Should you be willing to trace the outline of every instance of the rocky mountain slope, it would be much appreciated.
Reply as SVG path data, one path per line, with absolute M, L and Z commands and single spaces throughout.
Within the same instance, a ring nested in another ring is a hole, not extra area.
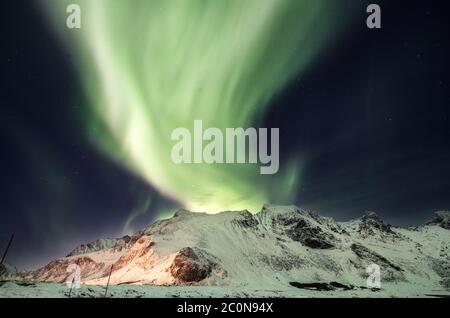
M 158 221 L 133 235 L 116 239 L 100 240 L 76 248 L 66 257 L 54 260 L 44 267 L 22 275 L 21 279 L 38 282 L 60 283 L 67 281 L 67 269 L 70 264 L 78 264 L 81 269 L 81 281 L 87 285 L 105 285 L 112 267 L 110 284 L 199 285 L 275 290 L 289 286 L 316 288 L 323 286 L 331 288 L 365 288 L 367 276 L 366 267 L 374 263 L 380 266 L 383 288 L 391 288 L 393 296 L 399 290 L 413 290 L 422 293 L 434 290 L 450 290 L 450 249 L 449 212 L 440 212 L 427 224 L 413 228 L 399 228 L 385 224 L 375 213 L 369 213 L 358 219 L 346 222 L 340 222 L 291 206 L 275 206 L 265 205 L 259 213 L 253 215 L 247 211 L 225 212 L 217 214 L 195 213 L 180 209 L 172 218 Z

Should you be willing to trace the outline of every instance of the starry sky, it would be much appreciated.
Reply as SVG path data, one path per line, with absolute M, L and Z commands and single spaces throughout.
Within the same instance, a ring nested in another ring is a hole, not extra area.
M 263 110 L 250 103 L 224 105 L 223 100 L 234 100 L 228 95 L 207 95 L 208 106 L 218 97 L 222 122 L 214 121 L 217 116 L 204 117 L 215 125 L 244 125 L 250 122 L 240 115 L 244 109 L 257 119 L 259 127 L 280 127 L 280 179 L 263 180 L 251 171 L 233 170 L 213 171 L 195 168 L 195 190 L 189 188 L 192 175 L 168 165 L 159 166 L 154 147 L 142 152 L 146 139 L 139 143 L 136 151 L 125 151 L 120 142 L 104 145 L 105 133 L 92 135 L 92 127 L 98 127 L 99 117 L 90 115 L 97 100 L 101 79 L 86 75 L 91 66 L 80 45 L 101 53 L 114 52 L 115 56 L 128 57 L 128 50 L 121 51 L 128 40 L 127 34 L 95 33 L 101 38 L 110 38 L 116 42 L 108 51 L 102 51 L 98 39 L 67 45 L 61 38 L 44 9 L 34 1 L 8 1 L 3 11 L 9 13 L 0 20 L 3 43 L 0 58 L 1 75 L 0 116 L 1 177 L 0 188 L 0 246 L 6 245 L 10 235 L 16 235 L 7 261 L 23 268 L 31 268 L 68 253 L 74 246 L 102 237 L 113 237 L 131 233 L 147 225 L 157 218 L 168 216 L 179 206 L 191 206 L 202 198 L 202 185 L 228 195 L 221 197 L 211 196 L 225 207 L 238 199 L 227 182 L 246 193 L 253 188 L 262 195 L 253 201 L 239 200 L 239 207 L 256 204 L 265 199 L 276 204 L 294 204 L 340 220 L 358 217 L 365 211 L 375 211 L 388 222 L 397 225 L 414 225 L 429 219 L 434 210 L 450 210 L 450 93 L 448 24 L 446 1 L 410 1 L 380 2 L 382 9 L 382 30 L 369 30 L 365 25 L 367 1 L 342 1 L 342 6 L 327 6 L 327 0 L 316 14 L 314 27 L 309 28 L 278 8 L 279 16 L 268 17 L 272 32 L 253 44 L 254 37 L 241 39 L 249 46 L 249 54 L 239 66 L 245 74 L 264 69 L 267 78 L 236 78 L 240 101 L 265 100 Z M 201 79 L 192 75 L 204 64 L 202 42 L 196 42 L 199 52 L 187 57 L 179 54 L 148 66 L 165 71 L 173 60 L 187 75 L 186 82 L 201 83 Z M 223 30 L 238 23 L 248 31 L 265 11 L 259 8 L 246 6 L 231 9 Z M 121 76 L 120 88 L 129 92 L 127 81 L 133 83 L 137 71 L 127 66 L 127 73 L 109 73 L 109 77 Z M 187 115 L 173 124 L 160 126 L 163 132 L 198 115 L 199 107 L 183 109 Z M 286 55 L 284 50 L 294 50 L 299 37 L 305 40 L 298 45 L 310 48 L 309 54 Z M 130 164 L 131 159 L 142 156 L 156 162 L 151 166 Z M 260 55 L 259 43 L 271 48 L 278 43 L 287 43 Z M 223 174 L 231 178 L 220 182 L 222 189 L 209 180 L 221 180 Z M 330 19 L 338 9 L 342 11 L 341 20 Z M 134 100 L 135 96 L 124 94 L 115 99 Z M 210 27 L 212 33 L 204 38 L 211 39 L 220 32 Z M 245 13 L 236 21 L 232 10 Z M 199 14 L 204 8 L 200 6 L 193 10 L 189 14 Z M 263 59 L 273 63 L 243 63 Z M 182 112 L 176 102 L 170 112 Z M 159 154 L 164 155 L 164 144 L 158 144 Z M 158 117 L 160 122 L 169 123 L 169 117 Z M 142 82 L 162 80 L 148 76 Z M 206 57 L 214 64 L 214 51 Z M 225 121 L 226 115 L 234 112 L 238 114 Z M 187 18 L 180 11 L 177 22 Z M 224 69 L 219 75 L 228 76 L 230 70 Z M 149 94 L 143 97 L 153 101 L 156 96 Z M 110 12 L 117 20 L 121 17 L 116 12 Z M 165 33 L 160 36 L 167 40 L 171 34 Z M 161 131 L 144 130 L 150 135 Z M 156 179 L 154 170 L 163 171 Z M 218 40 L 212 44 L 218 47 L 223 44 Z M 217 79 L 210 84 L 222 85 Z M 285 177 L 293 182 L 286 186 Z M 213 6 L 208 14 L 216 14 Z

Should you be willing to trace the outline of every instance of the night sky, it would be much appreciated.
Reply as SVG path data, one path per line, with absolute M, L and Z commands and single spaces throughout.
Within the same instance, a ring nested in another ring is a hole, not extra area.
M 279 127 L 281 159 L 296 156 L 308 158 L 302 172 L 301 181 L 293 202 L 271 202 L 279 204 L 296 204 L 342 221 L 357 217 L 366 211 L 375 211 L 388 222 L 397 225 L 416 225 L 428 219 L 435 210 L 450 210 L 450 122 L 449 26 L 447 1 L 397 1 L 383 4 L 382 30 L 368 30 L 365 25 L 365 1 L 355 0 L 355 6 L 361 7 L 360 18 L 355 18 L 346 34 L 323 52 L 321 57 L 273 98 L 264 116 L 264 127 Z M 128 231 L 142 228 L 166 211 L 177 208 L 178 204 L 162 196 L 142 178 L 126 169 L 100 152 L 84 134 L 84 119 L 79 106 L 88 103 L 77 76 L 74 53 L 64 47 L 49 26 L 42 13 L 31 1 L 10 1 L 2 7 L 2 48 L 0 52 L 1 81 L 0 110 L 0 173 L 0 246 L 5 245 L 11 233 L 16 235 L 7 261 L 23 268 L 36 267 L 55 257 L 65 255 L 75 246 L 98 238 L 119 236 Z

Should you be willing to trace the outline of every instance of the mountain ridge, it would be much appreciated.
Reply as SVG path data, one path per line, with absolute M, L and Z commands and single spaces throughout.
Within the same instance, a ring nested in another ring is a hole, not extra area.
M 133 235 L 106 241 L 99 240 L 77 247 L 66 257 L 56 259 L 40 269 L 23 274 L 22 279 L 38 282 L 64 282 L 68 276 L 67 267 L 76 262 L 81 268 L 81 282 L 90 285 L 105 285 L 112 267 L 110 284 L 233 286 L 251 286 L 255 288 L 281 288 L 293 282 L 312 283 L 325 283 L 334 282 L 348 286 L 364 286 L 367 278 L 366 267 L 374 262 L 381 267 L 382 282 L 393 288 L 411 288 L 419 290 L 448 289 L 450 285 L 450 261 L 449 256 L 450 232 L 446 227 L 446 213 L 434 217 L 430 223 L 412 229 L 395 227 L 385 223 L 373 212 L 351 221 L 341 222 L 292 206 L 264 205 L 260 212 L 253 214 L 247 211 L 226 211 L 216 214 L 197 213 L 181 209 L 171 218 L 157 221 Z

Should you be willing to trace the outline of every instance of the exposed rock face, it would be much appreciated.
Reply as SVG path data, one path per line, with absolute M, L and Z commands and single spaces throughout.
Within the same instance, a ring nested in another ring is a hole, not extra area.
M 184 283 L 198 282 L 208 277 L 217 264 L 210 260 L 204 257 L 200 258 L 195 252 L 193 248 L 187 247 L 180 250 L 176 255 L 171 266 L 170 267 L 170 271 L 173 277 Z
M 358 244 L 351 244 L 351 249 L 356 255 L 362 259 L 366 260 L 379 265 L 380 266 L 385 266 L 390 267 L 396 270 L 397 271 L 402 271 L 402 269 L 388 260 L 386 258 L 367 248 L 362 245 Z
M 132 239 L 128 235 L 118 239 L 99 239 L 90 243 L 86 244 L 87 245 L 82 244 L 70 252 L 67 256 L 68 257 L 89 253 L 98 251 L 110 248 L 114 246 L 117 248 L 125 247 L 127 243 Z
M 367 237 L 375 235 L 376 231 L 390 235 L 397 236 L 395 232 L 393 232 L 390 225 L 383 222 L 376 213 L 372 212 L 368 212 L 362 217 L 360 222 L 358 231 L 363 237 Z
M 280 232 L 286 235 L 293 240 L 301 243 L 305 246 L 315 249 L 329 249 L 335 246 L 331 243 L 337 239 L 330 233 L 323 230 L 317 222 L 319 220 L 313 217 L 308 213 L 297 208 L 293 208 L 293 210 L 288 213 L 279 213 L 271 216 L 272 226 L 275 228 L 280 229 Z M 269 211 L 267 206 L 263 209 L 263 213 Z
M 346 290 L 350 290 L 355 288 L 355 286 L 349 285 L 350 286 L 346 285 L 336 282 L 324 283 L 306 283 L 290 282 L 290 285 L 302 289 L 306 289 L 322 291 L 329 291 L 339 289 Z
M 28 277 L 34 280 L 48 282 L 56 282 L 61 283 L 65 282 L 67 278 L 71 273 L 67 271 L 67 270 L 72 263 L 80 267 L 81 275 L 91 275 L 94 273 L 102 273 L 105 269 L 105 264 L 96 262 L 89 257 L 84 256 L 76 259 L 58 259 L 49 263 L 49 264 L 42 268 L 29 274 Z
M 434 213 L 433 218 L 433 219 L 425 224 L 430 225 L 438 225 L 445 229 L 446 229 L 450 230 L 450 212 L 448 211 L 440 211 Z
M 259 223 L 257 219 L 248 211 L 246 210 L 241 212 L 237 215 L 235 220 L 233 220 L 233 223 L 241 227 L 248 228 L 255 228 L 257 227 Z
M 137 234 L 130 242 L 132 243 L 130 247 L 126 250 L 114 264 L 114 267 L 116 271 L 127 266 L 130 263 L 134 261 L 138 262 L 143 269 L 150 268 L 153 264 L 153 257 L 154 252 L 152 248 L 155 244 L 151 236 Z
M 329 249 L 335 246 L 330 242 L 335 239 L 331 234 L 325 233 L 318 227 L 313 226 L 304 220 L 300 220 L 299 222 L 290 228 L 287 232 L 288 236 L 295 241 L 299 241 L 304 245 L 311 248 L 318 249 Z
M 298 288 L 316 288 L 342 289 L 346 286 L 364 286 L 367 278 L 366 267 L 373 263 L 380 265 L 382 282 L 408 283 L 420 289 L 425 285 L 430 289 L 449 288 L 449 261 L 450 231 L 446 230 L 446 214 L 439 214 L 429 225 L 410 229 L 403 229 L 385 224 L 379 217 L 372 213 L 348 222 L 340 222 L 291 206 L 277 206 L 265 205 L 260 213 L 252 214 L 247 211 L 225 212 L 215 214 L 195 213 L 180 209 L 172 218 L 158 221 L 134 235 L 112 240 L 99 240 L 76 248 L 70 255 L 53 261 L 43 268 L 21 275 L 25 279 L 48 282 L 64 282 L 69 274 L 66 269 L 72 264 L 79 264 L 81 271 L 81 280 L 86 284 L 105 285 L 112 267 L 111 284 L 195 285 L 227 285 L 231 286 L 254 285 L 256 289 L 273 288 L 279 284 L 287 287 L 293 281 Z

